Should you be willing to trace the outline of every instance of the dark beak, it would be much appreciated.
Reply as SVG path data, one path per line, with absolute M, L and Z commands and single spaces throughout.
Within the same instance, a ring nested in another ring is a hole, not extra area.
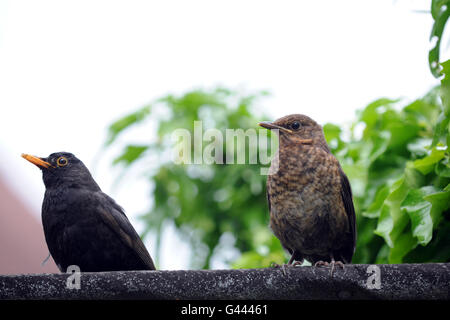
M 40 168 L 48 168 L 52 166 L 51 164 L 38 157 L 27 154 L 22 154 L 21 156 L 25 159 L 34 164 Z
M 294 133 L 293 131 L 277 125 L 271 122 L 260 122 L 259 125 L 260 126 L 267 129 L 271 130 L 274 129 L 278 129 L 280 132 L 289 133 L 291 134 Z M 311 139 L 297 139 L 296 142 L 302 144 L 312 144 L 313 140 Z
M 294 133 L 290 130 L 285 128 L 274 124 L 275 123 L 269 122 L 260 122 L 258 125 L 262 127 L 270 130 L 275 129 L 277 129 L 283 132 L 290 133 Z

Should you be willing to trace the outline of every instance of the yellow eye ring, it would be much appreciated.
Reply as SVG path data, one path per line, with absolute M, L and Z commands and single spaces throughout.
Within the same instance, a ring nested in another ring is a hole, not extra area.
M 62 167 L 67 165 L 68 163 L 68 161 L 66 157 L 62 156 L 58 158 L 56 162 L 58 166 L 58 167 Z

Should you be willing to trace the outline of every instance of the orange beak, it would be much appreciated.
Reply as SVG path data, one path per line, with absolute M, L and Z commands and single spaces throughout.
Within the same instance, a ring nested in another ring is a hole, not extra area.
M 21 156 L 25 159 L 34 164 L 40 168 L 45 168 L 52 167 L 52 165 L 38 157 L 27 154 L 22 154 Z

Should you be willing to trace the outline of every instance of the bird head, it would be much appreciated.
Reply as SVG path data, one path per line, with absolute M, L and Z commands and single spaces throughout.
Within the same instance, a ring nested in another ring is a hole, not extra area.
M 47 158 L 42 158 L 26 154 L 22 154 L 22 157 L 35 165 L 43 171 L 43 179 L 46 189 L 57 188 L 62 186 L 73 187 L 82 187 L 94 190 L 98 190 L 100 189 L 87 168 L 73 153 L 64 152 L 51 153 Z
M 259 123 L 260 126 L 270 130 L 277 129 L 280 139 L 280 144 L 310 144 L 318 146 L 323 146 L 327 151 L 329 150 L 323 133 L 322 127 L 309 117 L 301 114 L 293 114 L 278 119 L 273 122 L 263 122 Z

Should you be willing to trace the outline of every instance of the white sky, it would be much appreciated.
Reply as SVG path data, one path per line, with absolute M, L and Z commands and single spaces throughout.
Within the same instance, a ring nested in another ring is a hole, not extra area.
M 428 70 L 427 59 L 432 21 L 431 14 L 416 12 L 429 9 L 431 1 L 134 1 L 0 1 L 0 154 L 2 158 L 0 169 L 39 217 L 44 188 L 39 171 L 19 157 L 22 152 L 44 156 L 57 151 L 72 151 L 89 167 L 100 186 L 123 206 L 139 232 L 143 226 L 134 218 L 149 206 L 149 190 L 144 179 L 129 179 L 116 190 L 112 190 L 113 175 L 110 165 L 115 153 L 111 151 L 102 157 L 93 169 L 94 159 L 105 139 L 107 126 L 119 117 L 167 93 L 181 93 L 196 87 L 210 88 L 219 84 L 232 88 L 267 89 L 273 94 L 263 105 L 275 119 L 290 113 L 305 113 L 320 122 L 347 123 L 353 119 L 355 110 L 382 96 L 414 99 L 422 95 L 437 83 Z M 181 244 L 171 240 L 165 247 L 159 264 L 161 268 L 173 269 L 186 267 L 186 255 L 173 253 Z

